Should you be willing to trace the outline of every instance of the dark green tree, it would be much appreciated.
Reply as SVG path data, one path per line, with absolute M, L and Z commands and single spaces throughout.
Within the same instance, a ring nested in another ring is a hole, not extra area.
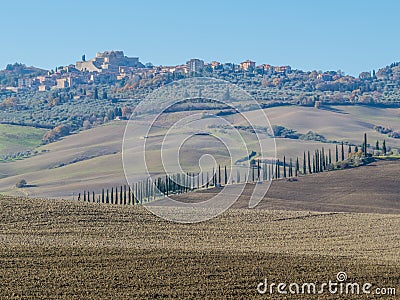
M 383 140 L 382 149 L 383 154 L 385 155 L 387 151 L 386 144 L 385 140 Z
M 367 146 L 368 148 L 367 139 L 367 135 L 368 134 L 364 133 L 364 156 L 367 156 Z
M 260 174 L 261 170 L 260 165 L 260 161 L 258 158 L 257 163 L 257 181 L 260 181 Z
M 344 144 L 342 140 L 341 147 L 341 161 L 344 161 L 345 159 L 344 148 Z
M 218 183 L 220 186 L 222 181 L 221 180 L 221 168 L 219 164 L 218 169 Z
M 313 158 L 313 173 L 316 173 L 316 158 L 314 153 Z
M 277 163 L 277 177 L 279 180 L 280 176 L 280 161 L 278 158 Z
M 375 149 L 378 150 L 380 150 L 379 142 L 377 139 Z
M 287 177 L 286 174 L 287 176 L 286 171 L 286 159 L 284 155 L 283 160 L 283 177 L 286 178 Z
M 337 163 L 339 160 L 339 158 L 338 147 L 336 143 L 335 154 L 335 158 Z

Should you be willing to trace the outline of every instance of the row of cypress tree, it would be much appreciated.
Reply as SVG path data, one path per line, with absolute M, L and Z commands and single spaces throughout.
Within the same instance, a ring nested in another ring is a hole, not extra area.
M 295 159 L 283 157 L 283 161 L 278 160 L 270 161 L 259 159 L 255 160 L 251 160 L 249 169 L 242 173 L 238 167 L 236 170 L 236 179 L 233 179 L 233 171 L 231 168 L 229 174 L 226 165 L 222 169 L 220 165 L 210 173 L 186 173 L 160 176 L 142 181 L 136 182 L 132 186 L 126 185 L 104 189 L 99 193 L 84 191 L 82 195 L 79 192 L 78 199 L 88 202 L 93 202 L 110 204 L 133 205 L 137 205 L 152 201 L 175 194 L 180 194 L 199 189 L 206 189 L 218 187 L 229 184 L 242 183 L 251 183 L 276 180 L 284 178 L 289 178 L 332 170 L 335 168 L 335 164 L 345 160 L 346 153 L 343 141 L 339 146 L 336 143 L 334 152 L 329 148 L 327 152 L 324 147 L 312 151 L 304 151 L 302 161 L 297 157 Z M 354 146 L 348 145 L 347 154 L 348 159 L 352 153 L 356 153 L 359 151 L 358 146 Z M 362 148 L 363 155 L 367 156 L 367 137 L 365 133 Z

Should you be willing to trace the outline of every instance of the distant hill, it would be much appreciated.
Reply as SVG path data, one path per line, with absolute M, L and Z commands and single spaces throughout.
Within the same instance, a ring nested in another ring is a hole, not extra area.
M 195 74 L 182 72 L 187 65 L 172 66 L 124 67 L 107 69 L 103 72 L 92 72 L 78 70 L 75 65 L 61 66 L 50 72 L 36 67 L 29 67 L 20 63 L 9 64 L 5 69 L 0 71 L 0 122 L 9 124 L 28 125 L 39 127 L 54 128 L 61 124 L 69 125 L 72 132 L 101 125 L 119 117 L 128 118 L 138 103 L 158 88 L 180 79 L 194 76 L 215 78 L 227 81 L 240 87 L 257 100 L 263 108 L 286 105 L 313 106 L 317 103 L 323 105 L 347 105 L 362 104 L 374 107 L 400 107 L 400 63 L 396 62 L 377 70 L 369 70 L 362 72 L 357 76 L 349 76 L 340 71 L 308 71 L 292 69 L 288 66 L 282 67 L 263 64 L 247 69 L 231 63 L 219 63 L 213 66 L 212 63 L 204 63 L 204 68 Z M 255 109 L 245 101 L 240 105 L 243 111 Z M 226 96 L 234 98 L 234 91 L 226 91 Z M 4 101 L 16 103 L 18 105 L 1 105 Z M 47 74 L 46 78 L 34 78 L 38 76 Z

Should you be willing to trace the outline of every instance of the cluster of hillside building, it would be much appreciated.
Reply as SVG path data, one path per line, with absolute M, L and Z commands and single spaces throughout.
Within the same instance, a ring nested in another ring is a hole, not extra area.
M 218 69 L 223 71 L 232 72 L 253 71 L 257 70 L 270 74 L 285 74 L 291 71 L 290 66 L 273 66 L 266 64 L 256 66 L 255 62 L 250 60 L 244 61 L 237 65 L 232 63 L 222 63 L 215 61 L 207 63 L 199 59 L 191 59 L 185 64 L 174 66 L 160 66 L 144 65 L 140 62 L 138 57 L 128 57 L 124 55 L 123 51 L 107 51 L 97 53 L 95 57 L 87 61 L 84 54 L 81 60 L 68 66 L 59 67 L 53 71 L 49 71 L 47 75 L 43 76 L 38 76 L 33 78 L 23 77 L 19 79 L 17 87 L 8 87 L 7 89 L 16 91 L 30 89 L 41 91 L 71 87 L 75 87 L 81 84 L 86 84 L 90 83 L 99 84 L 112 84 L 124 78 L 131 78 L 137 76 L 147 78 L 150 76 L 160 74 L 169 74 L 186 76 L 195 73 L 202 72 L 206 67 L 210 70 Z

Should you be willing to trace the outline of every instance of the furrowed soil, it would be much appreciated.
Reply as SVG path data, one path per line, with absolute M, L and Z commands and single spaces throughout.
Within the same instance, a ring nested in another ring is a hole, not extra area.
M 387 213 L 392 214 L 400 214 L 400 160 L 378 160 L 370 164 L 361 167 L 296 177 L 293 181 L 286 179 L 273 181 L 266 195 L 256 208 L 258 209 L 308 211 L 333 212 Z M 174 199 L 183 202 L 202 202 L 218 193 L 220 189 L 208 189 L 182 195 L 174 195 Z M 233 208 L 248 208 L 250 197 L 254 189 L 254 184 L 247 184 L 238 200 L 234 203 Z M 157 205 L 163 204 L 162 199 Z M 266 186 L 265 182 L 259 184 Z
M 317 295 L 284 296 L 276 294 L 257 294 L 257 286 L 261 281 L 294 283 L 336 281 L 337 272 L 347 272 L 348 282 L 372 283 L 374 287 L 394 287 L 400 290 L 400 215 L 390 214 L 330 213 L 257 209 L 231 209 L 210 221 L 194 224 L 177 224 L 160 219 L 150 213 L 143 207 L 107 205 L 60 200 L 17 198 L 0 195 L 0 299 L 158 299 L 163 298 L 194 299 L 337 299 L 341 297 L 360 299 L 380 298 L 378 295 L 341 296 L 328 293 Z M 397 296 L 387 296 L 388 300 Z

